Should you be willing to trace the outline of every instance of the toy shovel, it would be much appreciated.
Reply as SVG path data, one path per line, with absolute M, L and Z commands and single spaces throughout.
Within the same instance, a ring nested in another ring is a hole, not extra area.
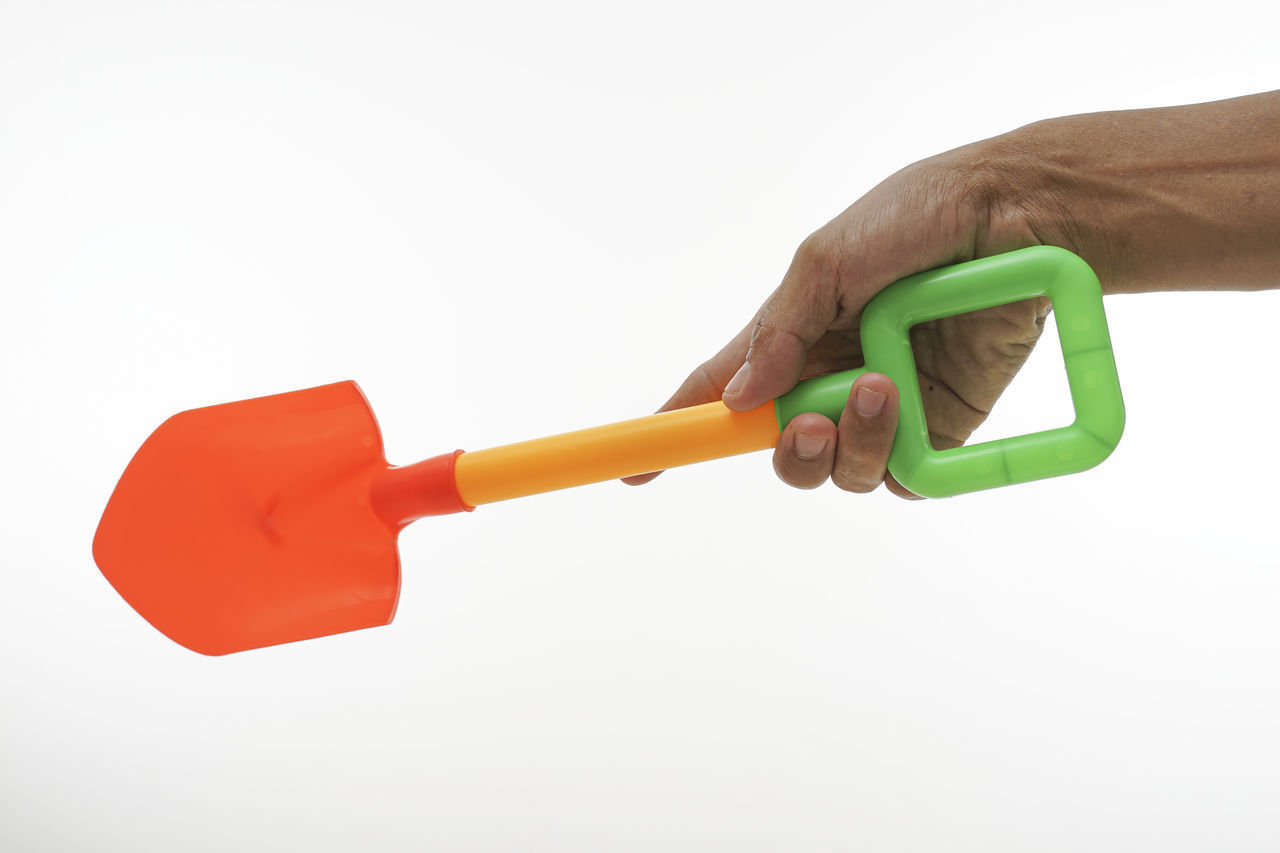
M 940 497 L 1083 471 L 1105 460 L 1121 438 L 1124 411 L 1098 280 L 1083 260 L 1059 248 L 1035 247 L 907 277 L 879 293 L 866 308 L 860 326 L 866 367 L 801 382 L 793 391 L 753 411 L 737 414 L 718 402 L 486 450 L 458 451 L 399 468 L 387 464 L 374 414 L 355 383 L 347 382 L 182 412 L 163 423 L 138 450 L 112 493 L 92 545 L 98 566 L 117 591 L 158 630 L 191 650 L 216 655 L 388 624 L 393 618 L 399 591 L 398 533 L 416 518 L 470 510 L 479 505 L 773 447 L 791 417 L 810 410 L 838 419 L 855 378 L 870 369 L 889 375 L 901 390 L 899 423 L 888 466 L 895 479 L 918 495 Z M 942 451 L 931 447 L 909 336 L 913 324 L 1039 296 L 1052 300 L 1076 417 L 1070 426 Z

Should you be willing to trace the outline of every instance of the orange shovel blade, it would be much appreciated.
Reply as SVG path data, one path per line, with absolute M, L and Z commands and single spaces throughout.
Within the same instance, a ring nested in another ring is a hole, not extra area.
M 393 619 L 399 591 L 398 526 L 381 518 L 370 504 L 370 483 L 387 470 L 379 430 L 371 410 L 355 382 L 343 382 L 311 389 L 187 411 L 168 419 L 141 447 L 122 476 L 105 510 L 92 547 L 99 568 L 119 593 L 158 630 L 195 652 L 216 655 L 387 624 Z

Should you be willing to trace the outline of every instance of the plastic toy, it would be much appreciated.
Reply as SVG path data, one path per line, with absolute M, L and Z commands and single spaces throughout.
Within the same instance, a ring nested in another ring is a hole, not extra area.
M 735 413 L 718 402 L 477 452 L 458 451 L 399 468 L 386 463 L 375 416 L 355 383 L 348 382 L 182 412 L 163 423 L 139 449 L 118 483 L 101 519 L 92 548 L 99 568 L 120 594 L 157 629 L 191 650 L 216 655 L 388 624 L 394 616 L 399 590 L 398 533 L 417 518 L 471 510 L 478 505 L 773 447 L 784 424 L 800 412 L 817 411 L 838 418 L 855 378 L 869 368 L 890 375 L 901 389 L 900 420 L 888 468 L 904 486 L 923 496 L 940 497 L 1077 472 L 1098 464 L 1112 452 L 1123 432 L 1124 410 L 1098 281 L 1084 261 L 1059 248 L 1035 247 L 910 276 L 884 290 L 867 306 L 860 326 L 867 367 L 804 381 L 788 394 L 750 413 Z M 1043 295 L 1052 300 L 1077 419 L 1065 427 L 939 452 L 930 445 L 908 332 L 916 323 Z

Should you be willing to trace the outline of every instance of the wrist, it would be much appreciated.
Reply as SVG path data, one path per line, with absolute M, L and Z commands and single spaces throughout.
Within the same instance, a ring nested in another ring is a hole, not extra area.
M 1009 203 L 1018 209 L 1038 241 L 1070 248 L 1091 264 L 1108 292 L 1192 289 L 1253 289 L 1280 286 L 1280 92 L 1182 107 L 1098 113 L 1045 120 L 1018 129 L 990 142 L 1015 169 Z
M 1064 247 L 1085 259 L 1105 283 L 1116 278 L 1107 235 L 1115 232 L 1106 221 L 1119 213 L 1114 204 L 1103 203 L 1107 195 L 1097 192 L 1099 163 L 1086 142 L 1091 133 L 1072 119 L 1049 119 L 1030 124 L 982 143 L 988 166 L 993 211 L 1002 211 L 1005 218 L 1016 219 L 1032 243 Z

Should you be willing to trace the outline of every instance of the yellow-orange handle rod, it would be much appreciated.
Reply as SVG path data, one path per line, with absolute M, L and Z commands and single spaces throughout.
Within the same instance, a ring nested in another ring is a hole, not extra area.
M 465 503 L 472 506 L 655 471 L 770 448 L 778 442 L 779 430 L 773 401 L 747 413 L 734 412 L 719 401 L 616 423 L 459 455 L 456 460 L 455 480 L 458 493 Z

